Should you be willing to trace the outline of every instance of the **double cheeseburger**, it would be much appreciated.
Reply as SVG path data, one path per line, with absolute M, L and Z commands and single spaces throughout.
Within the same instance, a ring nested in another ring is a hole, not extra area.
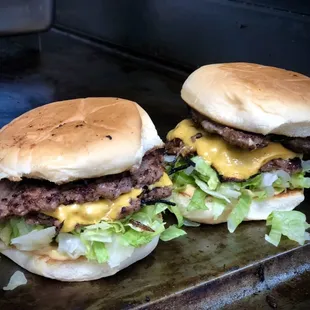
M 163 144 L 148 114 L 135 102 L 117 98 L 88 98 L 53 103 L 35 109 L 19 117 L 0 130 L 0 252 L 27 270 L 46 277 L 64 281 L 80 281 L 91 280 L 112 275 L 146 256 L 154 250 L 161 235 L 164 241 L 184 233 L 175 228 L 165 230 L 161 214 L 165 207 L 155 204 L 171 195 L 171 181 L 164 172 L 163 159 Z
M 228 231 L 233 232 L 242 221 L 253 220 L 267 220 L 267 224 L 272 226 L 270 233 L 266 239 L 277 246 L 282 234 L 302 244 L 309 236 L 305 231 L 308 227 L 304 214 L 292 210 L 304 200 L 303 190 L 310 187 L 310 180 L 304 176 L 309 168 L 309 163 L 303 160 L 303 155 L 310 155 L 310 78 L 301 74 L 277 68 L 247 63 L 227 63 L 203 66 L 191 74 L 183 85 L 181 96 L 190 108 L 190 118 L 180 122 L 167 136 L 166 152 L 171 155 L 166 157 L 170 165 L 169 172 L 174 184 L 173 198 L 182 212 L 185 218 L 199 223 L 213 224 L 228 222 Z

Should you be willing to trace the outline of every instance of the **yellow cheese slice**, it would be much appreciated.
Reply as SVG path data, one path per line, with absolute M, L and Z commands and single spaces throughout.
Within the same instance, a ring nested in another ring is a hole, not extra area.
M 167 139 L 171 140 L 175 138 L 179 138 L 184 142 L 185 146 L 196 152 L 215 168 L 219 174 L 228 178 L 247 179 L 258 172 L 261 167 L 268 162 L 274 159 L 289 159 L 297 157 L 298 155 L 282 146 L 280 143 L 271 143 L 267 146 L 263 148 L 250 151 L 238 148 L 231 145 L 225 141 L 218 135 L 212 135 L 207 133 L 202 129 L 197 128 L 193 121 L 187 119 L 180 122 L 175 129 L 171 130 L 167 135 Z M 199 133 L 203 134 L 201 138 L 195 140 L 190 138 Z

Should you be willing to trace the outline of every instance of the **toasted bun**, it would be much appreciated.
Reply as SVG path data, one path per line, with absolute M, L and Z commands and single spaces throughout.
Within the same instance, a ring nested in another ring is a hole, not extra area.
M 296 207 L 304 200 L 304 196 L 303 191 L 299 190 L 294 190 L 283 193 L 266 200 L 262 201 L 253 201 L 250 207 L 249 215 L 245 219 L 245 221 L 258 220 L 266 220 L 269 214 L 274 211 L 291 211 Z M 189 202 L 190 198 L 187 194 L 178 193 L 180 194 L 173 193 L 173 198 L 176 203 L 184 217 L 196 222 L 207 224 L 216 224 L 226 222 L 230 213 L 231 213 L 231 209 L 227 208 L 220 217 L 214 220 L 212 209 L 207 210 L 203 210 L 187 211 L 187 206 Z
M 140 163 L 145 152 L 154 147 L 163 145 L 149 116 L 137 103 L 119 98 L 87 98 L 56 102 L 37 108 L 26 113 L 11 122 L 0 130 L 0 179 L 7 178 L 11 180 L 18 181 L 23 177 L 43 179 L 60 184 L 78 179 L 98 177 L 122 172 Z
M 204 66 L 192 73 L 184 83 L 181 93 L 183 100 L 190 106 L 202 114 L 219 123 L 235 128 L 251 132 L 263 134 L 276 134 L 294 137 L 305 137 L 310 136 L 310 78 L 301 74 L 277 68 L 247 63 L 228 63 L 208 65 Z
M 49 256 L 37 255 L 31 252 L 21 251 L 14 248 L 4 248 L 4 244 L 0 242 L 0 252 L 25 269 L 38 275 L 57 280 L 75 282 L 95 280 L 101 278 L 111 276 L 132 264 L 144 258 L 152 252 L 156 247 L 159 240 L 159 236 L 156 236 L 151 242 L 144 246 L 139 248 L 136 248 L 131 256 L 122 262 L 119 266 L 112 268 L 106 263 L 102 264 L 87 261 L 86 259 L 82 258 L 75 260 L 66 260 L 64 261 L 51 259 Z

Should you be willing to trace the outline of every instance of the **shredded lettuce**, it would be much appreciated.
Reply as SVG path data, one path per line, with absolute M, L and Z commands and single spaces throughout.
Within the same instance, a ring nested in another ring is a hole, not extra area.
M 232 211 L 228 217 L 227 221 L 228 227 L 229 232 L 234 232 L 235 230 L 248 214 L 249 210 L 252 200 L 250 196 L 246 194 L 242 194 L 239 199 L 237 204 L 236 204 L 232 210 Z
M 195 180 L 190 176 L 186 174 L 182 171 L 181 171 L 177 173 L 176 173 L 173 178 L 173 182 L 175 190 L 180 191 L 184 190 L 187 185 L 195 185 Z
M 216 220 L 221 216 L 224 211 L 226 207 L 226 202 L 220 199 L 214 198 L 210 204 L 210 209 L 211 209 L 213 213 L 213 217 L 215 221 Z M 206 204 L 209 206 L 209 203 Z
M 169 205 L 168 208 L 169 211 L 174 214 L 177 219 L 178 225 L 179 228 L 183 226 L 184 222 L 184 218 L 179 208 L 175 205 L 173 206 L 174 205 Z
M 56 234 L 56 228 L 54 227 L 49 227 L 49 228 L 38 230 L 35 229 L 28 233 L 12 239 L 10 243 L 20 250 L 27 251 L 31 251 L 41 249 L 41 248 L 49 245 L 52 241 Z
M 170 205 L 168 205 L 164 203 L 157 203 L 155 206 L 156 210 L 155 208 L 155 214 L 159 214 L 166 211 L 169 206 Z
M 206 182 L 206 183 L 210 189 L 211 190 L 215 190 L 220 182 L 219 181 L 216 171 L 202 158 L 198 156 L 196 156 L 191 159 L 195 164 L 195 168 L 193 169 L 197 172 L 196 173 L 200 178 L 201 179 Z
M 189 219 L 184 219 L 183 224 L 185 225 L 183 226 L 192 227 L 199 227 L 200 225 L 200 223 L 188 220 Z
M 306 221 L 306 216 L 302 213 L 298 211 L 274 211 L 268 216 L 267 221 L 267 226 L 271 226 L 271 229 L 269 235 L 265 235 L 265 239 L 277 247 L 280 242 L 282 234 L 290 239 L 295 241 L 302 245 L 304 244 L 306 240 L 310 240 L 310 234 L 306 231 L 310 226 Z
M 296 173 L 292 175 L 282 170 L 260 173 L 242 182 L 225 182 L 221 183 L 215 170 L 200 156 L 196 156 L 189 159 L 196 165 L 185 170 L 174 170 L 171 176 L 174 186 L 174 192 L 188 192 L 191 197 L 186 208 L 186 212 L 197 210 L 211 210 L 216 221 L 228 207 L 231 211 L 227 223 L 229 232 L 234 232 L 240 223 L 247 217 L 252 200 L 262 201 L 288 190 L 297 189 L 310 188 L 310 178 L 304 175 L 310 171 L 310 161 L 302 161 L 302 172 Z M 270 235 L 266 237 L 269 240 L 277 240 L 272 243 L 277 244 L 282 234 L 300 243 L 307 239 L 301 232 L 306 229 L 304 225 L 299 226 L 300 232 L 294 227 L 290 230 L 283 228 L 276 224 L 277 215 L 274 223 L 268 222 L 273 228 Z M 186 166 L 186 161 L 180 157 L 176 159 L 176 167 Z M 183 222 L 186 227 L 188 220 L 184 219 Z M 302 237 L 297 238 L 294 234 L 294 230 L 297 235 Z M 288 211 L 287 216 L 292 217 Z M 190 191 L 187 190 L 190 186 Z M 190 227 L 192 222 L 190 220 Z
M 135 249 L 135 248 L 124 243 L 121 236 L 115 235 L 114 234 L 112 242 L 108 243 L 105 244 L 108 254 L 108 263 L 111 268 L 113 268 L 117 266 L 122 262 L 131 256 Z
M 303 173 L 297 173 L 292 176 L 290 181 L 291 185 L 291 188 L 310 188 L 310 178 L 306 177 L 305 177 Z
M 260 188 L 262 183 L 262 174 L 259 174 L 241 183 L 241 188 L 254 189 Z
M 60 233 L 58 236 L 58 252 L 65 254 L 73 259 L 77 259 L 77 258 L 86 254 L 86 248 L 80 237 L 73 235 L 69 233 Z
M 228 203 L 230 203 L 230 199 L 229 199 L 224 195 L 217 191 L 211 190 L 208 186 L 207 184 L 195 177 L 195 181 L 196 183 L 202 191 L 211 196 L 216 198 L 225 200 Z
M 167 241 L 185 234 L 184 231 L 176 227 L 166 229 L 161 214 L 168 210 L 177 216 L 179 228 L 183 225 L 183 217 L 180 211 L 176 206 L 159 203 L 154 205 L 144 206 L 142 209 L 122 220 L 114 221 L 102 221 L 94 225 L 80 226 L 70 233 L 59 233 L 57 237 L 55 227 L 51 227 L 45 228 L 40 225 L 28 225 L 23 218 L 14 218 L 0 225 L 0 240 L 7 245 L 14 245 L 19 249 L 25 251 L 31 251 L 40 249 L 51 244 L 58 245 L 58 251 L 63 254 L 73 259 L 84 256 L 91 260 L 101 263 L 107 262 L 111 267 L 115 267 L 131 255 L 135 248 L 143 246 L 150 242 L 157 236 L 163 234 L 162 239 Z
M 9 226 L 10 225 L 12 230 L 12 234 L 11 237 L 14 238 L 24 235 L 25 235 L 29 233 L 33 230 L 37 230 L 38 231 L 43 229 L 45 228 L 41 225 L 31 225 L 26 223 L 23 218 L 11 218 L 9 222 Z
M 112 236 L 113 232 L 116 233 L 115 229 L 108 229 L 104 230 L 99 228 L 97 229 L 89 229 L 85 228 L 83 232 L 80 234 L 80 238 L 84 241 L 88 241 L 91 242 L 96 241 L 104 243 L 107 242 L 111 242 L 112 240 Z
M 7 286 L 3 287 L 4 292 L 5 291 L 9 291 L 13 290 L 18 287 L 23 285 L 27 284 L 27 280 L 23 272 L 19 271 L 16 271 L 11 277 Z
M 208 210 L 208 208 L 205 202 L 207 194 L 205 192 L 198 188 L 196 188 L 192 197 L 187 207 L 188 212 L 189 211 L 194 210 Z
M 108 252 L 106 248 L 105 243 L 100 242 L 96 241 L 92 241 L 94 242 L 85 243 L 87 250 L 85 255 L 88 260 L 93 260 L 98 262 L 99 263 L 103 263 L 108 261 L 109 257 Z
M 11 225 L 6 225 L 2 224 L 0 227 L 0 240 L 3 241 L 6 246 L 8 246 L 10 244 L 12 233 L 12 229 Z
M 218 187 L 218 192 L 229 199 L 238 199 L 241 194 L 240 190 L 240 186 L 236 183 L 230 182 L 226 182 L 228 183 L 224 183 L 220 184 L 219 189 Z
M 163 241 L 169 241 L 175 238 L 185 235 L 187 233 L 183 230 L 176 227 L 178 226 L 175 225 L 173 225 L 169 227 L 161 234 L 160 239 Z
M 152 232 L 147 231 L 139 232 L 135 230 L 129 230 L 122 236 L 124 241 L 129 245 L 135 247 L 139 247 L 150 242 L 155 236 L 156 235 Z M 160 233 L 164 231 L 164 229 L 163 228 L 160 232 Z

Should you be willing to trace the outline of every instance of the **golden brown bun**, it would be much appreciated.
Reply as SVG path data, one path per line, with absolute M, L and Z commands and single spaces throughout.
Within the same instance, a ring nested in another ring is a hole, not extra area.
M 304 195 L 302 190 L 293 190 L 278 195 L 263 201 L 253 201 L 250 207 L 250 210 L 247 217 L 246 216 L 245 221 L 258 220 L 266 220 L 269 214 L 274 211 L 290 211 L 297 207 L 304 199 Z M 212 209 L 206 210 L 201 210 L 187 211 L 187 206 L 190 200 L 188 193 L 173 193 L 173 199 L 179 208 L 184 217 L 190 220 L 201 223 L 208 224 L 216 224 L 226 222 L 231 211 L 231 208 L 226 208 L 222 215 L 215 220 L 213 214 Z
M 11 122 L 0 130 L 0 179 L 5 178 L 18 181 L 23 177 L 43 179 L 60 184 L 78 179 L 98 177 L 122 172 L 140 163 L 145 152 L 154 147 L 163 145 L 148 114 L 134 102 L 118 98 L 84 98 L 57 102 L 42 106 L 26 113 Z
M 305 137 L 310 136 L 310 78 L 301 74 L 277 68 L 247 63 L 228 63 L 208 65 L 204 66 L 193 72 L 184 83 L 181 93 L 183 100 L 190 106 L 206 116 L 219 123 L 235 128 L 251 132 L 265 134 L 276 134 L 294 137 Z
M 46 255 L 38 255 L 31 252 L 21 251 L 14 248 L 7 248 L 0 240 L 0 252 L 25 269 L 38 275 L 57 280 L 75 282 L 95 280 L 101 278 L 111 276 L 132 264 L 144 258 L 152 252 L 156 247 L 159 240 L 159 236 L 156 236 L 152 241 L 144 246 L 135 249 L 132 255 L 121 263 L 119 266 L 112 268 L 106 263 L 101 264 L 94 262 L 89 262 L 84 258 L 80 258 L 76 260 L 55 260 Z

